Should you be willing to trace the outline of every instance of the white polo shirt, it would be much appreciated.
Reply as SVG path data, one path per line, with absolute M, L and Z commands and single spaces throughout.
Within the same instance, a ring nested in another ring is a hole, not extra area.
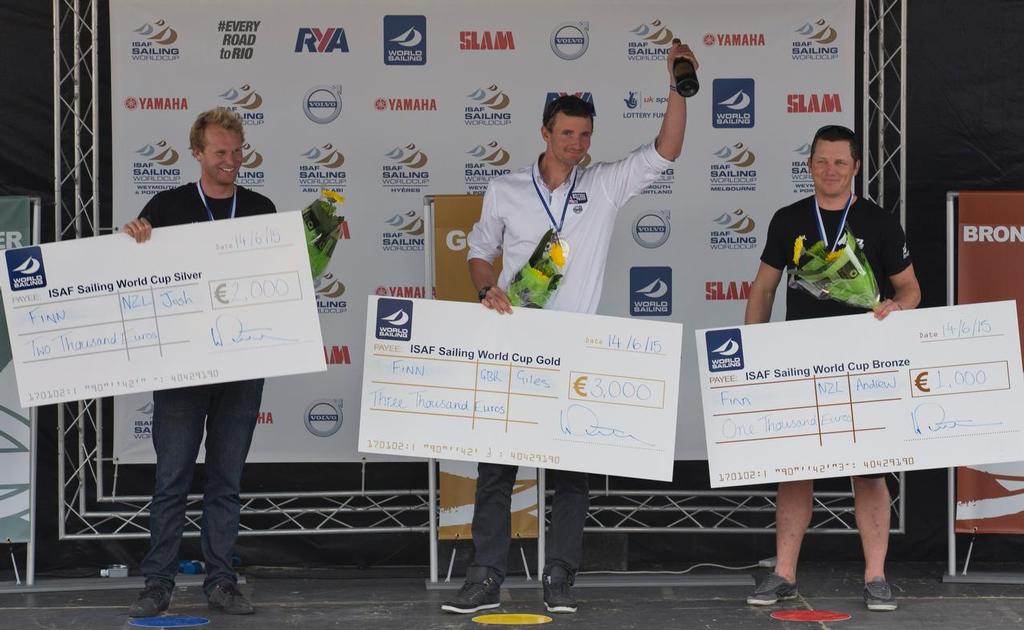
M 596 313 L 602 290 L 605 268 L 616 212 L 673 164 L 657 152 L 653 142 L 636 149 L 619 161 L 574 168 L 565 182 L 553 191 L 548 191 L 536 163 L 490 181 L 484 197 L 481 217 L 468 236 L 469 258 L 479 258 L 492 263 L 499 255 L 503 255 L 503 266 L 497 284 L 505 291 L 515 275 L 528 260 L 545 232 L 554 226 L 538 194 L 543 195 L 555 223 L 559 222 L 565 206 L 565 219 L 559 234 L 568 251 L 564 275 L 555 293 L 544 308 L 553 310 Z

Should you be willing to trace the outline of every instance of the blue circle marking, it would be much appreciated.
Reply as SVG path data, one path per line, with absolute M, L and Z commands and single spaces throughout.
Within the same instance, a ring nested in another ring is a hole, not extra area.
M 200 617 L 180 616 L 159 616 L 155 617 L 132 619 L 127 622 L 130 626 L 154 628 L 176 628 L 202 626 L 209 624 L 209 619 Z

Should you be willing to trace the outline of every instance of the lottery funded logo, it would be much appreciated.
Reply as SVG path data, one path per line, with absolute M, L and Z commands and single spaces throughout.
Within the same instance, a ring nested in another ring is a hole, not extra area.
M 322 190 L 326 188 L 342 194 L 347 184 L 347 172 L 342 168 L 346 160 L 344 154 L 331 143 L 326 144 L 314 146 L 302 154 L 303 161 L 299 164 L 297 178 L 299 188 L 301 192 L 318 194 Z
M 759 239 L 753 233 L 756 227 L 756 222 L 741 207 L 733 211 L 722 213 L 713 220 L 714 226 L 710 231 L 709 238 L 709 248 L 713 250 L 747 250 L 757 248 Z
M 345 285 L 329 271 L 322 276 L 314 280 L 314 290 L 318 313 L 323 314 L 341 314 L 347 312 L 347 301 L 343 299 L 346 289 Z
M 430 172 L 426 167 L 429 160 L 427 154 L 418 148 L 413 142 L 407 145 L 396 147 L 386 153 L 387 162 L 382 165 L 382 187 L 392 192 L 415 193 L 422 193 L 430 184 Z
M 837 42 L 839 32 L 824 18 L 815 18 L 807 21 L 794 29 L 795 36 L 792 42 L 792 60 L 797 61 L 829 61 L 838 59 L 840 52 Z
M 424 248 L 425 223 L 417 210 L 410 210 L 404 213 L 397 213 L 385 221 L 385 227 L 382 234 L 381 250 L 387 252 L 422 252 Z
M 705 332 L 705 338 L 709 372 L 718 372 L 744 369 L 744 362 L 741 331 L 738 327 L 729 329 L 711 330 Z
M 175 61 L 180 58 L 180 48 L 174 45 L 178 38 L 178 32 L 162 18 L 146 23 L 133 30 L 133 35 L 130 47 L 130 60 L 135 61 Z
M 808 142 L 793 150 L 791 161 L 791 180 L 793 193 L 801 195 L 807 195 L 814 193 L 814 186 L 812 177 L 808 163 L 811 153 L 812 147 Z
M 511 113 L 508 109 L 511 98 L 494 83 L 485 88 L 478 87 L 465 97 L 471 101 L 464 107 L 464 121 L 467 126 L 503 126 L 511 123 Z
M 377 339 L 404 341 L 410 341 L 411 337 L 413 318 L 413 302 L 404 299 L 382 298 L 378 300 L 377 305 L 375 335 Z
M 180 155 L 176 149 L 164 139 L 155 142 L 146 144 L 135 151 L 131 169 L 131 178 L 134 188 L 135 195 L 151 196 L 158 192 L 180 186 L 182 181 L 182 171 L 177 165 Z
M 724 78 L 713 80 L 712 86 L 713 120 L 713 128 L 753 128 L 755 121 L 755 83 L 753 78 Z
M 40 247 L 35 246 L 4 250 L 8 271 L 10 287 L 12 291 L 43 288 L 47 285 L 44 263 Z
M 466 152 L 469 157 L 464 165 L 464 178 L 467 194 L 483 194 L 492 178 L 511 173 L 511 170 L 505 166 L 510 162 L 511 156 L 497 141 L 492 141 L 486 144 L 478 145 Z
M 425 65 L 427 60 L 427 42 L 426 17 L 422 15 L 384 15 L 383 20 L 383 31 L 384 61 L 385 65 Z
M 630 316 L 670 316 L 672 312 L 672 267 L 630 267 Z
M 664 96 L 660 96 L 644 95 L 641 91 L 627 90 L 626 96 L 623 100 L 625 108 L 621 116 L 625 119 L 634 120 L 661 119 L 664 117 L 664 111 L 668 98 Z
M 758 175 L 755 165 L 756 161 L 756 154 L 741 141 L 731 145 L 726 145 L 714 152 L 709 169 L 709 183 L 711 192 L 723 192 L 756 191 Z
M 263 103 L 263 98 L 249 83 L 236 87 L 231 87 L 218 95 L 222 102 L 222 106 L 238 114 L 244 126 L 256 126 L 264 124 L 265 120 L 264 114 L 261 110 Z
M 220 35 L 220 44 L 219 57 L 223 60 L 249 60 L 253 58 L 257 35 L 261 22 L 260 20 L 219 20 L 217 26 L 217 31 Z
M 631 61 L 657 61 L 664 63 L 674 37 L 673 33 L 659 18 L 650 22 L 641 24 L 630 31 L 630 36 L 626 49 L 627 59 Z

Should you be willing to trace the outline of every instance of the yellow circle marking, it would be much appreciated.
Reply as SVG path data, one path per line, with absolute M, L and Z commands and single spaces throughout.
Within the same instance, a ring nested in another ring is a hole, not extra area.
M 551 617 L 543 615 L 531 614 L 487 614 L 473 617 L 472 621 L 482 624 L 493 625 L 535 625 L 548 623 L 552 621 Z

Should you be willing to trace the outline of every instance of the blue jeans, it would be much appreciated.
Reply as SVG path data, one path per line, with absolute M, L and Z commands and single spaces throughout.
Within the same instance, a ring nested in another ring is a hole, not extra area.
M 511 539 L 511 493 L 519 467 L 481 462 L 478 466 L 478 475 L 472 529 L 474 548 L 474 560 L 467 575 L 484 577 L 479 569 L 485 568 L 502 582 L 505 577 L 507 560 Z M 546 558 L 544 573 L 548 575 L 552 566 L 558 565 L 574 576 L 581 565 L 583 532 L 589 504 L 589 474 L 559 470 L 546 470 L 546 480 L 555 489 L 552 504 L 551 526 L 546 537 Z M 540 526 L 545 526 L 542 514 Z
M 239 529 L 240 507 L 239 491 L 242 473 L 256 424 L 264 383 L 263 379 L 250 380 L 153 392 L 154 407 L 152 440 L 157 457 L 155 480 L 150 519 L 150 548 L 140 567 L 147 582 L 159 582 L 172 589 L 179 567 L 179 550 L 185 519 L 187 497 L 205 427 L 206 439 L 205 484 L 201 530 L 201 544 L 207 572 L 203 588 L 208 594 L 218 583 L 238 581 L 230 560 Z

